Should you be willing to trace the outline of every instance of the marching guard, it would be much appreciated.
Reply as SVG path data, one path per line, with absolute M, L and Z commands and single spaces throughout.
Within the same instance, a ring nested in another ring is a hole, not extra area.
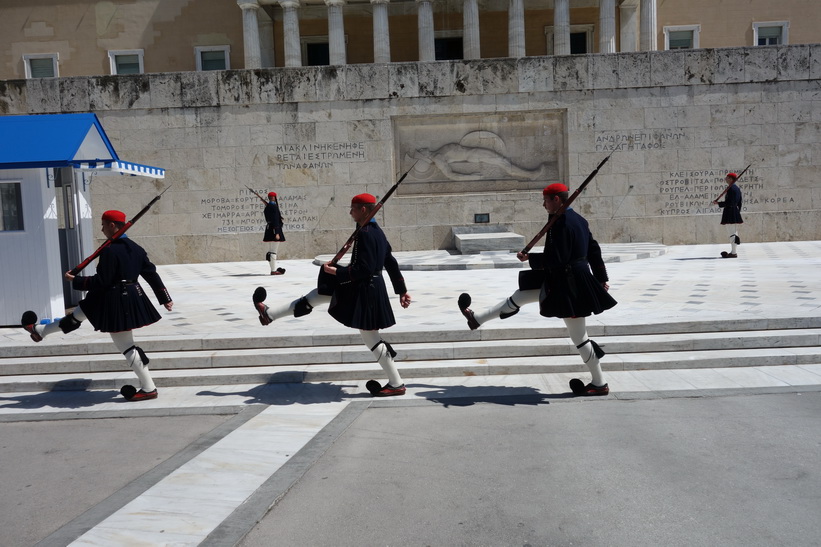
M 270 267 L 270 275 L 281 275 L 285 273 L 285 268 L 277 268 L 277 255 L 280 244 L 285 241 L 283 230 L 283 221 L 279 207 L 276 192 L 272 191 L 268 193 L 268 201 L 265 206 L 264 213 L 266 224 L 263 240 L 270 243 L 270 249 L 266 255 L 266 259 L 269 263 Z
M 590 232 L 587 220 L 566 205 L 570 203 L 567 186 L 556 182 L 543 189 L 543 205 L 549 215 L 544 253 L 519 252 L 516 257 L 523 262 L 528 261 L 532 270 L 520 273 L 519 289 L 508 298 L 483 312 L 475 312 L 470 308 L 471 298 L 468 293 L 461 294 L 458 300 L 459 309 L 467 320 L 469 328 L 476 329 L 489 320 L 509 318 L 519 312 L 521 306 L 538 301 L 541 316 L 562 318 L 570 336 L 592 376 L 591 382 L 586 384 L 576 377 L 570 381 L 571 391 L 576 395 L 595 396 L 609 394 L 609 387 L 601 370 L 600 359 L 605 353 L 595 341 L 589 339 L 586 329 L 586 316 L 598 314 L 615 306 L 617 302 L 609 294 L 608 276 L 599 245 Z
M 125 213 L 115 210 L 110 210 L 103 213 L 101 221 L 103 234 L 108 238 L 107 245 L 99 251 L 97 271 L 93 276 L 73 275 L 74 270 L 65 273 L 65 278 L 69 280 L 75 290 L 87 291 L 87 295 L 70 314 L 55 322 L 44 325 L 37 324 L 37 315 L 32 311 L 24 312 L 21 323 L 36 343 L 59 330 L 66 334 L 79 328 L 82 322 L 87 319 L 96 330 L 109 333 L 113 342 L 138 377 L 139 389 L 129 385 L 123 387 L 120 392 L 128 401 L 140 401 L 158 398 L 157 390 L 147 367 L 149 360 L 144 351 L 134 343 L 133 330 L 155 323 L 161 317 L 145 293 L 138 280 L 140 276 L 149 284 L 158 300 L 168 311 L 172 310 L 173 302 L 155 266 L 148 258 L 146 251 L 122 232 L 127 223 Z
M 261 324 L 266 325 L 277 319 L 288 316 L 300 317 L 309 314 L 317 305 L 328 304 L 328 313 L 343 325 L 359 330 L 363 341 L 374 355 L 388 377 L 388 383 L 383 385 L 372 379 L 365 385 L 372 395 L 380 397 L 403 395 L 406 389 L 400 374 L 394 363 L 395 352 L 389 343 L 383 340 L 379 331 L 394 325 L 395 320 L 382 272 L 383 268 L 388 272 L 395 294 L 399 295 L 400 306 L 406 308 L 412 303 L 397 262 L 392 253 L 391 246 L 381 228 L 372 217 L 378 208 L 375 196 L 365 193 L 354 196 L 351 201 L 350 214 L 358 227 L 353 236 L 353 248 L 350 264 L 346 266 L 338 266 L 334 260 L 324 264 L 320 276 L 320 286 L 300 298 L 277 307 L 270 307 L 264 303 L 268 292 L 262 287 L 257 288 L 253 296 L 253 302 Z
M 721 251 L 721 258 L 737 258 L 737 246 L 741 244 L 738 234 L 738 226 L 744 223 L 740 213 L 742 205 L 742 193 L 736 182 L 741 177 L 733 172 L 726 174 L 725 181 L 728 186 L 726 190 L 721 194 L 725 197 L 723 201 L 716 200 L 712 202 L 724 210 L 722 212 L 721 225 L 727 226 L 729 234 L 730 243 L 731 247 L 729 252 Z

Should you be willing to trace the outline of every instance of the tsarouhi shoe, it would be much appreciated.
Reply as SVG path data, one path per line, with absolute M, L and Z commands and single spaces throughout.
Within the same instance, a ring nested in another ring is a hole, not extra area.
M 461 312 L 468 322 L 468 327 L 472 330 L 478 329 L 480 325 L 475 318 L 474 313 L 469 307 L 471 303 L 471 296 L 467 293 L 462 293 L 458 299 L 458 305 Z
M 262 287 L 258 287 L 253 294 L 252 298 L 255 308 L 259 315 L 259 321 L 264 326 L 270 324 L 272 321 L 267 313 L 268 307 L 263 303 L 267 296 L 267 291 Z
M 570 388 L 574 395 L 589 396 L 603 396 L 609 394 L 609 388 L 608 384 L 601 386 L 596 386 L 591 383 L 585 384 L 579 379 L 574 378 L 570 382 Z
M 128 401 L 138 401 L 154 399 L 158 398 L 158 393 L 156 389 L 151 391 L 147 392 L 141 389 L 135 393 Z
M 721 256 L 723 258 L 737 258 L 737 254 L 735 253 L 729 253 L 725 251 L 722 251 Z
M 404 384 L 398 387 L 392 387 L 389 383 L 384 386 L 380 386 L 380 384 L 374 380 L 370 380 L 366 385 L 366 388 L 370 391 L 373 396 L 378 397 L 398 396 L 406 394 L 406 389 Z
M 35 342 L 39 342 L 43 340 L 43 338 L 35 329 L 38 319 L 36 313 L 32 311 L 27 311 L 22 314 L 21 323 L 22 327 L 30 334 L 31 339 Z

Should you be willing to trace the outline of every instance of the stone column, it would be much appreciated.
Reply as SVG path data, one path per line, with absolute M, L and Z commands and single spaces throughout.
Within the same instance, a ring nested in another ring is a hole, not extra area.
M 280 0 L 280 4 L 283 10 L 284 54 L 286 67 L 298 66 L 302 66 L 298 11 L 300 5 L 299 0 Z
M 569 0 L 555 0 L 554 5 L 554 55 L 568 55 L 571 53 L 570 48 Z
M 600 33 L 599 48 L 599 53 L 613 53 L 616 51 L 615 40 L 615 24 L 616 4 L 615 0 L 600 0 L 599 13 L 600 22 L 599 35 Z
M 419 52 L 419 61 L 431 61 L 435 60 L 434 34 L 433 15 L 432 4 L 431 0 L 416 0 L 418 8 L 418 30 Z
M 480 40 L 479 19 L 478 0 L 463 0 L 463 59 L 477 59 L 481 57 L 480 52 Z
M 371 0 L 373 11 L 374 58 L 374 63 L 390 63 L 390 40 L 388 18 L 388 6 L 389 0 Z
M 653 51 L 657 49 L 657 21 L 656 0 L 641 0 L 640 9 L 640 51 Z
M 329 59 L 330 65 L 342 65 L 346 64 L 346 52 L 343 13 L 343 7 L 345 4 L 345 0 L 325 0 L 328 10 L 329 44 Z
M 620 20 L 620 51 L 625 52 L 633 52 L 638 51 L 638 5 L 637 0 L 633 3 L 624 2 L 619 6 Z
M 257 0 L 237 0 L 238 5 L 242 9 L 243 25 L 244 68 L 248 69 L 261 68 L 261 52 L 258 17 L 258 11 L 260 7 Z
M 523 0 L 509 0 L 508 26 L 509 36 L 508 56 L 514 58 L 525 56 L 525 44 L 524 13 Z

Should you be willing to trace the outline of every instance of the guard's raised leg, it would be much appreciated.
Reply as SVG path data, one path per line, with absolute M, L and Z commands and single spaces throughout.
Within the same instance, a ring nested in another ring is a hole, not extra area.
M 304 296 L 285 304 L 275 307 L 269 307 L 265 302 L 267 295 L 267 291 L 262 287 L 258 287 L 254 293 L 252 299 L 262 325 L 268 325 L 273 321 L 287 316 L 300 317 L 307 315 L 312 311 L 314 307 L 322 304 L 326 304 L 330 302 L 331 296 L 322 295 L 315 289 Z
M 579 353 L 591 373 L 591 382 L 585 385 L 583 381 L 575 378 L 570 381 L 571 391 L 576 395 L 592 396 L 609 394 L 609 387 L 603 375 L 599 360 L 606 354 L 596 342 L 588 338 L 586 330 L 586 321 L 584 317 L 577 318 L 565 318 L 564 321 L 568 329 L 569 334 Z
M 379 331 L 370 331 L 360 330 L 363 340 L 370 348 L 376 359 L 388 377 L 388 383 L 383 386 L 373 379 L 366 384 L 366 388 L 370 391 L 372 395 L 380 397 L 404 395 L 406 391 L 404 383 L 394 363 L 394 358 L 396 354 L 390 344 L 381 339 Z

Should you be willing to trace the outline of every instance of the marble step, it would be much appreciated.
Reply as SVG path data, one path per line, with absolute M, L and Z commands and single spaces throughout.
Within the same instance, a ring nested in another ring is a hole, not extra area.
M 216 334 L 199 337 L 183 336 L 138 336 L 138 343 L 148 353 L 179 351 L 209 351 L 255 349 L 360 345 L 362 340 L 356 331 L 342 328 L 335 332 L 306 329 L 303 335 L 278 336 L 274 324 L 264 329 L 257 325 L 246 333 L 229 335 Z M 763 318 L 754 320 L 696 321 L 619 325 L 598 325 L 591 321 L 587 328 L 592 339 L 606 336 L 705 333 L 729 333 L 734 332 L 809 329 L 821 329 L 821 317 L 803 317 L 799 318 Z M 465 328 L 456 330 L 386 330 L 385 337 L 396 346 L 415 343 L 487 341 L 505 341 L 513 339 L 566 339 L 567 334 L 564 326 L 515 328 L 494 328 L 493 323 L 474 331 Z M 113 353 L 115 349 L 107 336 L 99 335 L 95 340 L 75 341 L 69 336 L 55 335 L 38 344 L 28 341 L 18 345 L 1 347 L 1 358 L 52 356 L 81 356 Z M 503 320 L 495 323 L 504 325 Z
M 608 354 L 602 361 L 603 371 L 644 371 L 718 369 L 749 367 L 778 367 L 815 366 L 821 363 L 821 348 L 817 347 L 729 349 Z M 374 378 L 381 378 L 383 374 L 377 363 L 369 362 L 345 363 L 336 362 L 318 365 L 266 366 L 239 366 L 204 369 L 152 369 L 152 376 L 159 387 L 166 387 L 285 383 L 359 382 Z M 398 366 L 405 380 L 412 383 L 414 378 L 460 377 L 484 376 L 489 383 L 502 382 L 501 376 L 518 374 L 584 373 L 588 370 L 577 355 L 554 355 L 548 356 L 402 361 Z M 35 374 L 0 376 L 0 392 L 35 392 L 61 390 L 119 389 L 122 385 L 134 383 L 134 374 L 121 367 L 118 371 L 100 372 Z
M 697 354 L 704 352 L 733 349 L 737 350 L 774 351 L 788 354 L 797 350 L 821 353 L 821 328 L 776 330 L 615 336 L 594 337 L 608 354 L 607 362 L 623 355 L 642 355 Z M 166 370 L 265 367 L 286 367 L 343 364 L 369 364 L 374 360 L 372 355 L 357 339 L 353 344 L 343 345 L 183 351 L 149 351 L 150 367 L 155 372 Z M 568 356 L 578 359 L 576 350 L 566 337 L 536 339 L 480 340 L 393 344 L 398 353 L 396 360 L 402 366 L 422 361 L 443 362 L 469 359 L 538 358 L 549 356 Z M 64 356 L 10 357 L 0 359 L 0 377 L 51 374 L 82 374 L 123 371 L 123 357 L 117 353 L 101 354 Z

